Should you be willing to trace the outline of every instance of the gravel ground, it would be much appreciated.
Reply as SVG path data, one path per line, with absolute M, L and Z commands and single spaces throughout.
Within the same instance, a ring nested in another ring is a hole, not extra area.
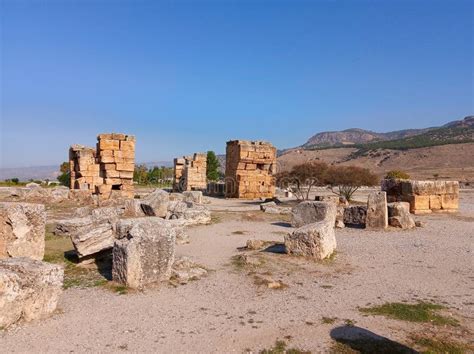
M 112 352 L 121 351 L 144 352 L 242 352 L 248 349 L 255 351 L 272 346 L 277 339 L 284 339 L 292 346 L 315 352 L 327 352 L 332 345 L 331 331 L 348 323 L 405 344 L 410 333 L 429 330 L 427 325 L 407 323 L 378 316 L 363 316 L 357 307 L 390 302 L 427 300 L 446 305 L 450 313 L 461 321 L 461 327 L 449 335 L 455 337 L 472 340 L 474 310 L 474 248 L 474 192 L 462 192 L 460 214 L 434 214 L 416 218 L 427 222 L 426 227 L 408 231 L 391 230 L 383 232 L 349 229 L 337 230 L 338 251 L 334 261 L 315 263 L 299 259 L 290 260 L 283 254 L 265 252 L 266 266 L 271 267 L 271 277 L 289 286 L 279 291 L 254 284 L 254 274 L 231 265 L 231 258 L 243 252 L 238 249 L 250 238 L 283 241 L 284 233 L 292 230 L 283 219 L 258 212 L 258 205 L 246 202 L 215 200 L 210 205 L 220 222 L 190 229 L 191 244 L 178 246 L 178 255 L 185 255 L 212 270 L 207 277 L 176 288 L 166 285 L 140 293 L 132 292 L 122 296 L 102 288 L 71 288 L 65 291 L 61 299 L 58 313 L 46 320 L 16 326 L 0 333 L 0 352 Z M 334 318 L 334 323 L 323 323 L 323 317 Z

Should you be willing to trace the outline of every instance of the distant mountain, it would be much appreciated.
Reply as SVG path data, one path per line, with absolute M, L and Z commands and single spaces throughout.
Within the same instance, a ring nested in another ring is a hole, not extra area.
M 4 180 L 13 178 L 17 178 L 21 181 L 29 181 L 30 179 L 37 180 L 56 180 L 59 173 L 59 164 L 56 165 L 48 166 L 20 167 L 18 168 L 0 168 L 0 180 Z
M 20 167 L 18 168 L 0 168 L 0 181 L 13 178 L 17 178 L 21 181 L 29 181 L 30 179 L 37 180 L 56 180 L 59 173 L 59 164 L 56 165 L 46 166 Z M 173 161 L 157 161 L 155 162 L 136 163 L 137 165 L 144 164 L 149 168 L 155 167 L 155 166 L 159 167 L 163 166 L 168 167 L 173 167 Z
M 442 128 L 469 128 L 473 126 L 474 122 L 474 116 L 469 116 L 464 119 L 450 122 L 440 127 L 432 127 L 421 129 L 410 129 L 381 133 L 361 129 L 353 128 L 341 131 L 322 132 L 310 137 L 306 143 L 301 147 L 306 148 L 321 148 L 333 146 L 348 146 L 371 143 L 383 141 L 397 140 L 411 137 L 419 135 Z

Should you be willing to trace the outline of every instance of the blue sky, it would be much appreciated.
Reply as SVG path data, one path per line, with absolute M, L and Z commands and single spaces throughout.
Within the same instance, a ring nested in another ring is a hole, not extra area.
M 137 135 L 137 161 L 159 161 L 198 151 L 214 150 L 219 153 L 225 152 L 225 141 L 232 139 L 250 139 L 269 140 L 280 149 L 304 143 L 313 133 L 355 127 L 383 131 L 439 125 L 474 113 L 473 40 L 474 1 L 437 1 L 270 1 L 169 1 L 117 0 L 49 1 L 1 0 L 1 100 L 0 167 L 11 167 L 56 164 L 67 159 L 68 145 L 75 143 L 94 145 L 97 134 L 103 132 L 124 132 Z

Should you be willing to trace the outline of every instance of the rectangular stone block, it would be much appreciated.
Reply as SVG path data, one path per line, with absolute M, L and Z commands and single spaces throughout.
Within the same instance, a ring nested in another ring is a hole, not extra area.
M 135 174 L 131 171 L 119 171 L 119 177 L 122 178 L 133 179 L 133 174 Z
M 120 141 L 117 140 L 101 139 L 99 141 L 99 149 L 102 150 L 118 150 L 120 147 Z
M 410 212 L 413 212 L 412 213 L 416 210 L 430 210 L 430 199 L 429 195 L 427 196 L 413 195 L 409 197 L 407 201 L 410 203 Z
M 120 150 L 125 151 L 134 151 L 135 149 L 135 142 L 133 141 L 120 141 Z
M 129 171 L 133 172 L 135 167 L 134 164 L 123 164 L 119 163 L 117 164 L 116 165 L 116 169 L 119 171 Z
M 104 179 L 105 183 L 105 184 L 110 185 L 118 185 L 122 184 L 122 180 L 119 178 L 106 178 Z
M 459 195 L 457 194 L 446 194 L 441 196 L 441 208 L 444 210 L 448 210 L 452 209 L 457 210 L 459 207 Z
M 441 209 L 441 196 L 439 195 L 430 195 L 429 198 L 430 203 L 429 201 L 430 206 L 429 209 L 433 210 L 437 210 Z

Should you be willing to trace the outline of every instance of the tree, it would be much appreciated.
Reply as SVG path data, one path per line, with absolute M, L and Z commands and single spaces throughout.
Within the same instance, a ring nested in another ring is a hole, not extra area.
M 299 200 L 308 200 L 312 187 L 325 185 L 326 175 L 328 168 L 328 164 L 321 162 L 308 162 L 295 166 L 288 172 L 281 172 L 275 175 L 278 187 L 290 189 Z
M 133 179 L 135 181 L 139 184 L 146 184 L 148 181 L 148 170 L 145 164 L 141 164 L 143 165 L 139 165 L 135 166 L 134 174 Z
M 18 184 L 19 182 L 19 178 L 18 178 L 14 177 L 16 178 L 11 178 L 11 182 L 14 184 Z
M 337 195 L 345 197 L 347 201 L 351 200 L 354 193 L 362 186 L 376 186 L 379 182 L 379 178 L 368 169 L 355 166 L 331 166 L 328 170 L 326 176 L 326 181 L 331 187 L 331 191 Z
M 214 151 L 208 151 L 207 154 L 207 172 L 206 170 L 207 179 L 211 181 L 217 181 L 219 178 L 219 170 L 220 164 Z
M 60 165 L 60 169 L 59 169 L 61 173 L 57 178 L 61 185 L 68 186 L 70 185 L 70 177 L 69 164 L 68 162 L 64 162 Z

